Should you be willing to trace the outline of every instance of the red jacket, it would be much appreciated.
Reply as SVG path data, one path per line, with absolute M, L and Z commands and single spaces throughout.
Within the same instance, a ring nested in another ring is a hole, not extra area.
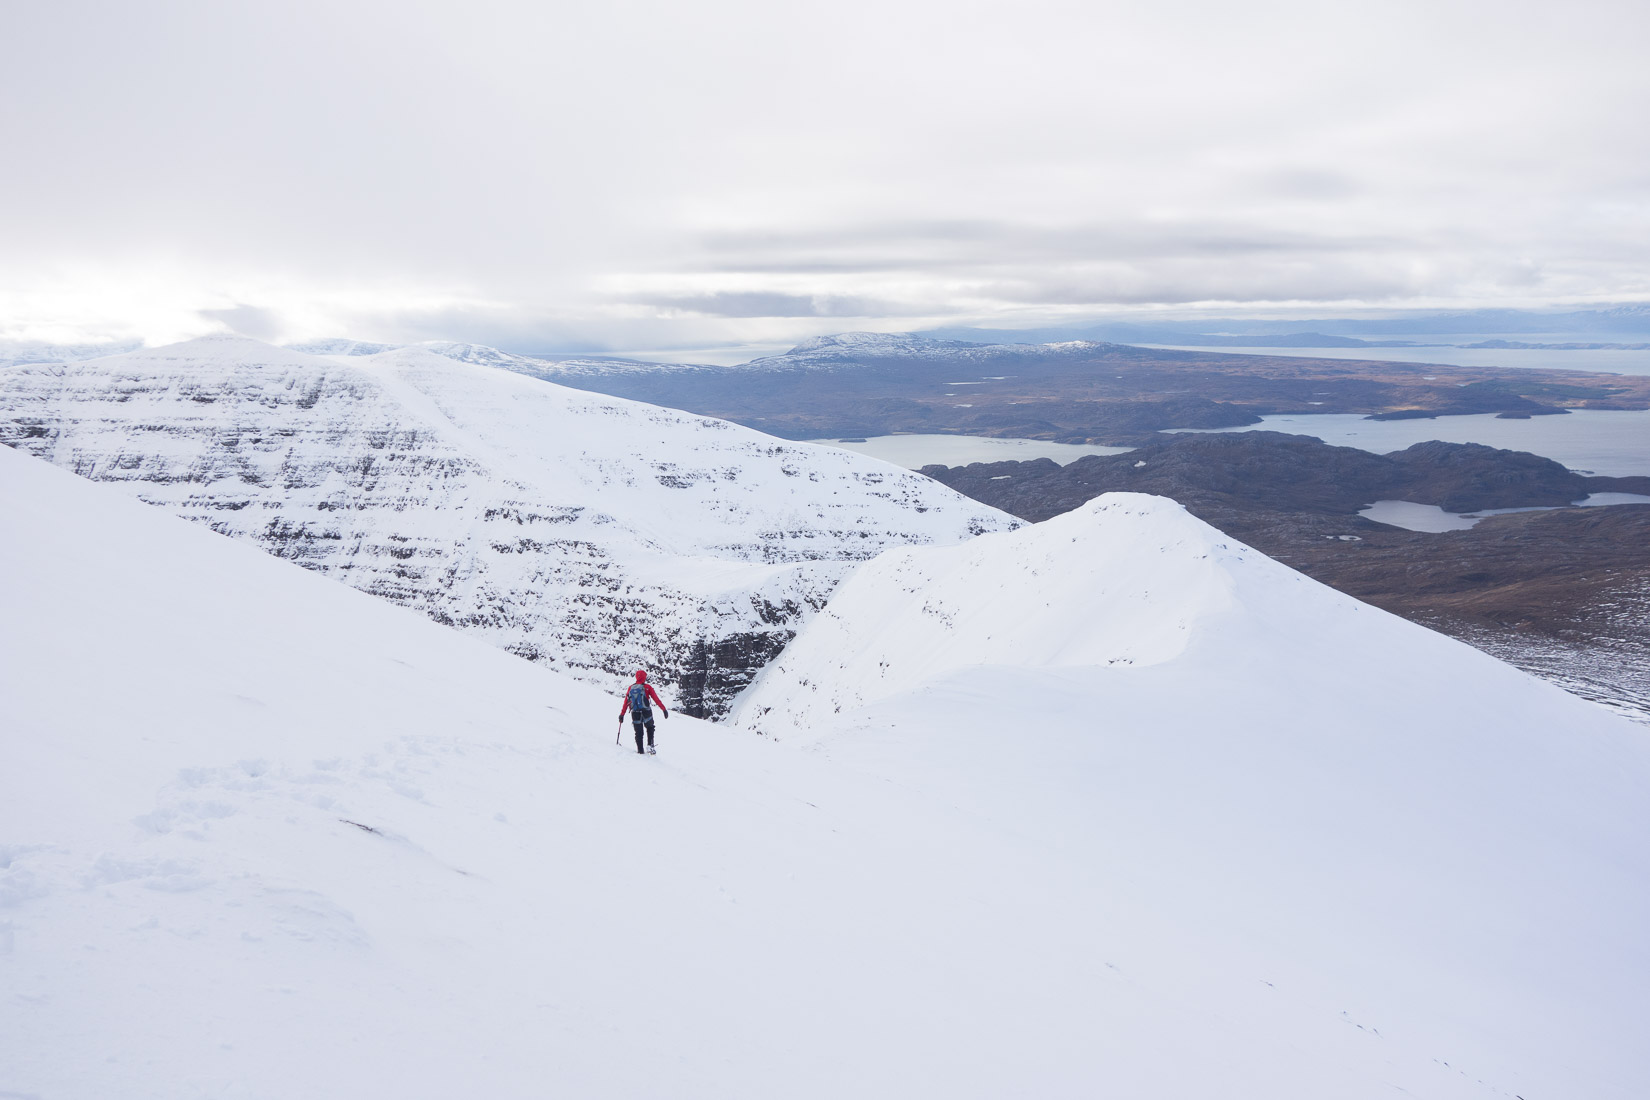
M 668 717 L 668 709 L 654 690 L 651 684 L 645 682 L 640 685 L 645 687 L 647 696 L 658 705 L 663 713 Z M 630 688 L 627 688 L 619 717 L 621 722 L 630 708 L 629 698 Z

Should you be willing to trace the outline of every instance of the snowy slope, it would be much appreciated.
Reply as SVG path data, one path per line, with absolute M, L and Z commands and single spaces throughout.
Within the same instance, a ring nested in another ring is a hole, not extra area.
M 1042 524 L 948 548 L 893 550 L 860 568 L 744 697 L 734 720 L 871 775 L 904 776 L 908 796 L 1058 851 L 1127 907 L 1144 903 L 1198 924 L 1192 939 L 1266 989 L 1313 990 L 1373 1049 L 1421 1048 L 1464 1078 L 1462 1096 L 1650 1096 L 1650 801 L 1650 746 L 1639 729 L 1461 644 L 1345 597 L 1227 538 L 1162 498 L 1114 493 Z M 1445 1096 L 1443 1082 L 1392 1072 L 1392 1091 Z M 1107 915 L 1087 914 L 1096 943 L 1113 942 Z M 1349 1081 L 1317 1095 L 1365 1095 Z M 1286 1095 L 1238 1088 L 1222 1095 Z M 1216 1010 L 1213 1027 L 1235 1026 Z
M 1417 866 L 1373 866 L 1362 848 L 1337 854 L 1371 880 L 1344 897 L 1351 873 L 1299 880 L 1253 920 L 1304 844 L 1334 849 L 1345 830 L 1301 838 L 1309 818 L 1359 818 L 1394 789 L 1394 759 L 1351 781 L 1333 762 L 1364 742 L 1356 725 L 1315 753 L 1294 719 L 1269 741 L 1264 723 L 1226 723 L 1199 742 L 1175 721 L 1199 685 L 1166 679 L 1161 722 L 1129 739 L 1098 729 L 1067 740 L 1008 708 L 1028 673 L 999 666 L 925 693 L 889 727 L 837 735 L 811 751 L 679 717 L 661 724 L 661 756 L 642 759 L 609 743 L 617 698 L 338 585 L 0 448 L 0 606 L 13 628 L 0 647 L 0 1094 L 71 1099 L 113 1097 L 945 1097 L 1624 1098 L 1644 1095 L 1644 746 L 1626 726 L 1445 648 L 1421 652 L 1467 690 L 1509 691 L 1529 711 L 1467 775 L 1460 740 L 1435 743 L 1408 801 L 1379 805 L 1388 831 L 1434 830 Z M 1555 713 L 1572 719 L 1520 821 L 1489 810 L 1540 753 L 1531 730 Z M 1311 645 L 1254 633 L 1255 659 L 1293 652 L 1300 684 L 1332 677 L 1329 647 L 1359 638 L 1363 620 Z M 1527 891 L 1508 903 L 1495 856 L 1513 846 L 1528 856 Z M 1109 797 L 1085 832 L 1074 797 Z M 1201 887 L 1187 876 L 1224 859 L 1235 869 Z M 1299 929 L 1293 909 L 1352 917 Z M 1130 673 L 1170 672 L 1197 650 L 1196 640 L 1178 657 Z M 1251 826 L 1268 809 L 1288 828 L 1267 836 Z M 1036 699 L 1055 702 L 1061 676 L 1047 671 Z M 1434 864 L 1470 856 L 1436 882 Z M 973 718 L 946 700 L 966 690 Z
M 0 370 L 0 440 L 95 480 L 114 481 L 144 500 L 480 636 L 503 648 L 596 678 L 642 664 L 663 669 L 691 713 L 716 714 L 834 586 L 846 564 L 900 543 L 953 542 L 1016 522 L 917 475 L 848 452 L 784 443 L 725 422 L 568 389 L 411 347 L 365 356 L 323 358 L 233 337 L 217 337 L 87 362 Z
M 0 762 L 0 1095 L 67 1098 L 830 1095 L 868 1072 L 914 1083 L 922 1067 L 901 1064 L 891 1007 L 856 1006 L 871 981 L 892 979 L 909 1005 L 931 1008 L 930 984 L 955 993 L 933 951 L 903 950 L 926 901 L 898 881 L 902 868 L 863 865 L 897 804 L 858 782 L 823 783 L 808 761 L 678 715 L 661 724 L 662 756 L 642 759 L 611 745 L 618 690 L 599 692 L 7 450 L 0 450 L 0 602 L 9 624 L 0 671 L 7 721 Z M 874 920 L 843 900 L 861 888 L 914 910 Z M 847 1064 L 837 1053 L 848 1046 L 876 1061 Z M 933 1043 L 933 1027 L 904 1033 Z

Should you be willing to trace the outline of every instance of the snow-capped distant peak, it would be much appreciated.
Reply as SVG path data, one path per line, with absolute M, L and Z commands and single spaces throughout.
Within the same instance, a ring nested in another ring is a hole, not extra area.
M 798 344 L 786 353 L 752 360 L 746 367 L 765 369 L 780 369 L 821 365 L 849 364 L 864 360 L 891 360 L 908 359 L 974 361 L 1008 358 L 1043 357 L 1061 357 L 1086 353 L 1104 345 L 1088 341 L 1069 341 L 1049 344 L 985 343 L 931 338 L 911 333 L 850 332 L 816 337 Z
M 369 357 L 406 348 L 418 348 L 452 360 L 513 370 L 519 373 L 529 373 L 549 366 L 545 361 L 519 355 L 486 345 L 455 341 L 426 341 L 416 344 L 405 344 L 358 341 L 341 338 L 329 338 L 313 341 L 284 345 L 287 349 L 320 356 Z
M 500 366 L 506 369 L 515 369 L 524 363 L 540 369 L 546 365 L 543 361 L 500 350 L 490 346 L 472 343 L 447 341 L 426 341 L 416 346 L 450 359 L 481 365 Z
M 810 338 L 791 348 L 787 355 L 800 355 L 828 351 L 846 351 L 860 353 L 883 353 L 954 347 L 969 347 L 978 345 L 960 341 L 945 341 L 904 333 L 849 332 Z
M 341 338 L 330 338 L 300 343 L 282 345 L 288 349 L 314 355 L 345 356 L 353 357 L 374 355 L 401 346 L 396 344 L 359 341 Z

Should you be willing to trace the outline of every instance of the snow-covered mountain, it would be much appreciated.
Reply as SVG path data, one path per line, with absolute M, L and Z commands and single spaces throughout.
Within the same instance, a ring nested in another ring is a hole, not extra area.
M 687 713 L 717 715 L 760 665 L 782 647 L 804 614 L 821 605 L 849 563 L 905 543 L 952 542 L 1017 522 L 917 475 L 848 452 L 786 443 L 725 422 L 565 388 L 411 347 L 363 356 L 317 357 L 236 337 L 213 337 L 81 363 L 0 370 L 0 440 L 87 477 L 119 484 L 142 499 L 560 669 L 601 680 L 639 665 L 663 671 Z
M 282 345 L 288 350 L 306 354 L 328 356 L 344 356 L 349 357 L 373 355 L 407 346 L 398 344 L 357 341 L 344 338 L 330 338 L 306 342 Z
M 1650 753 L 1640 731 L 1456 644 L 1332 596 L 1150 499 L 1127 498 L 958 549 L 896 553 L 865 566 L 798 641 L 798 661 L 763 682 L 771 719 L 817 681 L 850 705 L 779 743 L 680 717 L 661 723 L 658 758 L 610 745 L 615 698 L 94 485 L 0 448 L 0 603 L 12 628 L 0 645 L 0 1092 L 53 1098 L 244 1097 L 1192 1097 L 1636 1100 L 1650 1091 L 1647 926 Z M 864 658 L 816 648 L 829 631 L 870 647 Z M 895 688 L 853 688 L 844 660 L 874 681 L 887 666 Z
M 1343 596 L 1231 540 L 1163 498 L 1113 493 L 1044 523 L 946 548 L 892 550 L 859 568 L 741 700 L 734 722 L 812 749 L 833 764 L 899 780 L 912 800 L 1045 846 L 1108 898 L 1093 912 L 1048 911 L 1048 923 L 1083 922 L 1098 953 L 1118 941 L 1107 906 L 1154 908 L 1189 938 L 1180 962 L 1209 999 L 1207 1035 L 1224 1039 L 1244 1029 L 1241 990 L 1291 990 L 1344 1021 L 1342 1055 L 1393 1059 L 1383 1087 L 1350 1079 L 1312 1089 L 1246 1081 L 1215 1090 L 1119 1089 L 1122 1095 L 1623 1097 L 1650 1094 L 1650 955 L 1642 933 L 1650 924 L 1650 745 L 1639 728 L 1457 642 Z
M 1055 358 L 1071 356 L 1088 356 L 1109 345 L 1087 341 L 999 344 L 937 339 L 905 333 L 848 332 L 812 338 L 777 356 L 762 357 L 743 365 L 745 369 L 778 370 L 890 360 L 919 359 L 929 362 L 973 363 L 1006 358 Z

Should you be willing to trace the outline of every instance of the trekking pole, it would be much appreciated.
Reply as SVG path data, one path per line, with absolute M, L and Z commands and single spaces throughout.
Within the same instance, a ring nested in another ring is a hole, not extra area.
M 621 716 L 618 723 L 618 727 L 616 733 L 616 738 L 615 743 L 617 747 L 621 743 L 623 724 L 623 717 Z

